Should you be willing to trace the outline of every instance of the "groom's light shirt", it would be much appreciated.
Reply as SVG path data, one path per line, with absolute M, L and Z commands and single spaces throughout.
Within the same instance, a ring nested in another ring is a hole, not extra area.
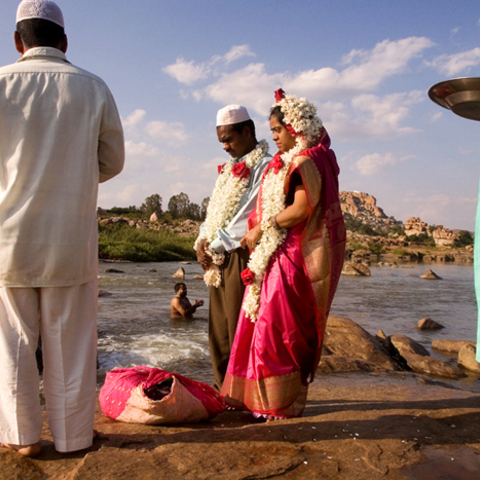
M 236 214 L 226 227 L 217 231 L 217 236 L 214 241 L 210 244 L 210 248 L 217 253 L 230 252 L 240 247 L 240 241 L 247 231 L 247 223 L 249 214 L 256 208 L 256 203 L 263 175 L 265 169 L 272 159 L 272 156 L 267 153 L 252 170 L 247 188 L 242 197 L 239 203 L 239 208 Z M 205 227 L 203 223 L 200 227 L 200 236 L 205 235 Z M 242 161 L 246 156 L 233 160 L 233 165 Z

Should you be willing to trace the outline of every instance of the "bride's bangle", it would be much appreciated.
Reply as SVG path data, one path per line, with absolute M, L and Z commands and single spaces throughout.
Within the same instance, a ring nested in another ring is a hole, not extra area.
M 277 222 L 276 217 L 277 216 L 271 216 L 269 220 L 269 224 L 274 228 L 278 230 L 280 229 L 280 228 Z

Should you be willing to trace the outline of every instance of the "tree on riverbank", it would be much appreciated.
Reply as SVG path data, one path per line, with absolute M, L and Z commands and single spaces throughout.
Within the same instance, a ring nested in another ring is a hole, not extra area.
M 206 216 L 206 211 L 208 204 L 209 198 L 203 199 L 201 206 L 190 201 L 188 195 L 182 192 L 182 193 L 172 196 L 169 201 L 168 206 L 168 211 L 173 219 L 187 219 L 199 221 L 203 221 Z
M 144 214 L 145 218 L 149 218 L 154 212 L 159 218 L 162 213 L 162 197 L 158 194 L 153 194 L 145 199 L 145 202 L 141 205 L 140 210 Z

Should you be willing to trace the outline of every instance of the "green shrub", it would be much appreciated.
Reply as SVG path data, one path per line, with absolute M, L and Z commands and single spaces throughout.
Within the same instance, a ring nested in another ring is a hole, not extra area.
M 368 250 L 373 254 L 378 255 L 382 254 L 384 251 L 384 245 L 374 242 L 369 242 L 368 246 Z
M 196 257 L 193 247 L 195 236 L 183 237 L 167 230 L 159 230 L 139 229 L 125 225 L 117 225 L 99 225 L 99 258 L 104 259 L 121 259 L 139 262 L 158 261 L 194 260 Z
M 433 237 L 429 237 L 426 233 L 422 233 L 418 235 L 415 235 L 407 236 L 406 239 L 410 244 L 415 245 L 421 245 L 435 247 L 435 241 Z
M 454 245 L 456 247 L 464 247 L 469 245 L 473 245 L 474 241 L 474 239 L 472 235 L 469 231 L 464 230 L 460 230 L 458 234 L 459 238 L 455 240 Z
M 354 242 L 350 243 L 352 244 L 348 244 L 348 248 L 355 251 L 358 250 L 362 250 L 366 249 L 366 246 L 360 242 L 358 241 Z

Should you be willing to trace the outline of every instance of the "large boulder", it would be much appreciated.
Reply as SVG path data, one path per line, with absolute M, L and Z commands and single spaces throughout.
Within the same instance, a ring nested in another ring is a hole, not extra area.
M 348 318 L 329 316 L 325 333 L 323 347 L 324 354 L 351 359 L 356 359 L 364 361 L 374 365 L 370 371 L 386 371 L 399 370 L 399 366 L 388 354 L 380 343 L 370 334 L 360 326 Z M 326 362 L 327 357 L 324 357 Z
M 453 353 L 459 353 L 460 349 L 465 345 L 470 345 L 475 346 L 476 344 L 475 342 L 469 341 L 442 340 L 434 340 L 431 345 L 434 349 L 446 352 Z
M 437 376 L 446 378 L 457 379 L 465 376 L 459 368 L 448 363 L 430 356 L 429 352 L 420 344 L 406 336 L 397 334 L 389 337 L 392 345 L 397 351 L 399 355 L 403 358 L 410 369 L 416 373 Z
M 472 345 L 467 344 L 462 346 L 458 354 L 458 365 L 462 366 L 468 370 L 478 373 L 480 373 L 480 364 L 476 360 L 476 348 Z
M 347 372 L 384 372 L 387 370 L 383 366 L 359 359 L 349 358 L 342 356 L 328 355 L 324 355 L 321 360 L 318 367 L 318 371 L 324 373 Z

